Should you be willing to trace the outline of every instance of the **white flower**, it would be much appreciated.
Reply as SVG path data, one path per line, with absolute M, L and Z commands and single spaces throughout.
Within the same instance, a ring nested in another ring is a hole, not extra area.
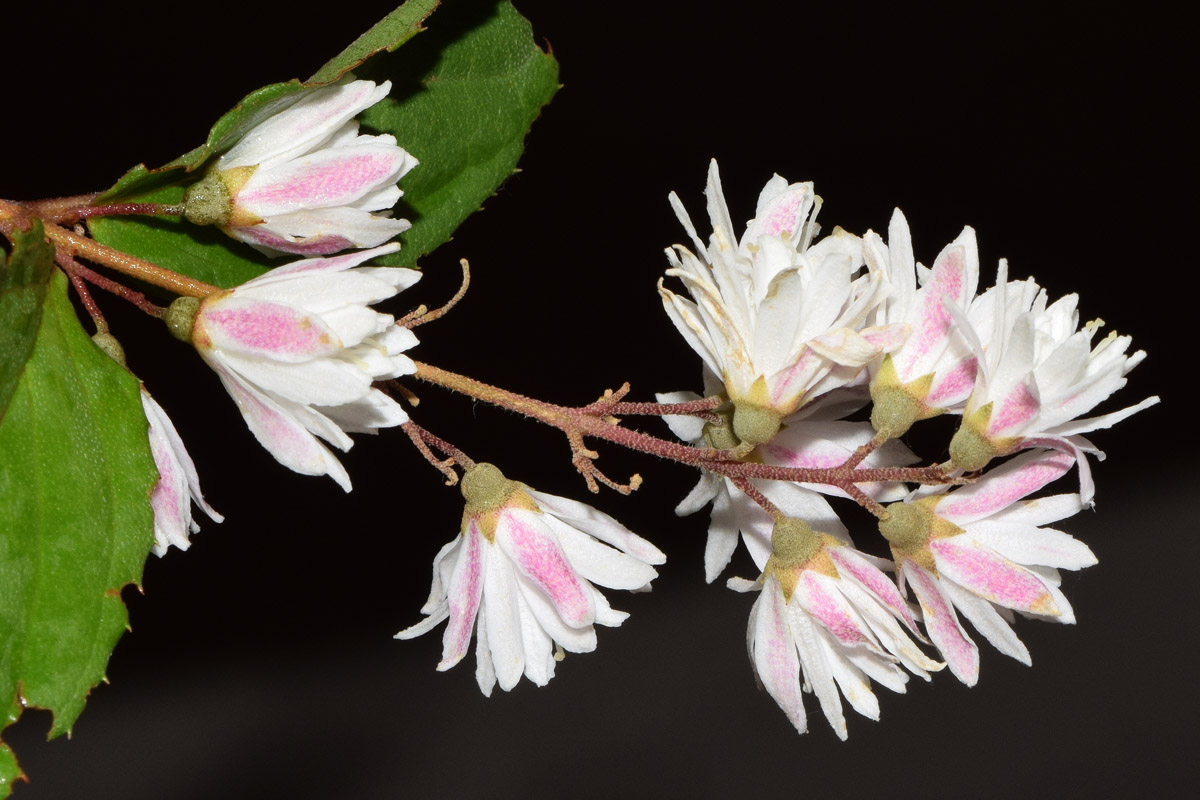
M 879 568 L 890 564 L 856 551 L 831 536 L 819 534 L 798 520 L 781 520 L 772 537 L 774 549 L 760 582 L 730 579 L 729 587 L 741 591 L 762 589 L 750 615 L 746 642 L 757 677 L 799 732 L 808 730 L 800 689 L 814 692 L 829 723 L 843 741 L 848 737 L 838 689 L 858 713 L 877 721 L 880 707 L 870 687 L 870 679 L 903 694 L 908 677 L 899 664 L 926 680 L 944 665 L 925 656 L 904 631 L 904 627 L 919 637 L 913 616 L 892 581 Z
M 316 439 L 317 435 L 344 451 L 353 446 L 347 432 L 374 432 L 409 420 L 401 405 L 372 386 L 373 382 L 415 372 L 414 363 L 401 353 L 418 342 L 409 330 L 396 326 L 392 316 L 372 310 L 369 305 L 389 298 L 419 280 L 420 273 L 412 269 L 356 267 L 371 257 L 399 249 L 395 244 L 339 256 L 302 260 L 278 268 L 234 288 L 212 294 L 200 303 L 186 336 L 215 371 L 238 406 L 253 434 L 280 463 L 301 474 L 328 474 L 348 492 L 351 481 L 339 461 Z M 181 302 L 177 300 L 183 315 L 190 306 Z
M 407 220 L 390 218 L 387 213 L 403 195 L 396 182 L 418 163 L 391 135 L 359 135 L 355 116 L 387 96 L 391 84 L 359 80 L 312 90 L 250 129 L 233 147 L 222 155 L 203 180 L 189 188 L 184 200 L 186 218 L 198 224 L 219 224 L 227 234 L 267 252 L 324 256 L 348 248 L 378 246 L 411 227 Z
M 672 193 L 671 203 L 703 260 L 680 244 L 666 252 L 671 265 L 666 274 L 682 279 L 693 299 L 685 299 L 659 285 L 665 308 L 679 331 L 715 375 L 719 376 L 736 408 L 735 423 L 742 441 L 762 442 L 768 440 L 781 419 L 819 395 L 852 381 L 870 360 L 902 343 L 906 330 L 901 326 L 863 327 L 869 313 L 882 298 L 885 284 L 880 273 L 873 271 L 854 277 L 863 264 L 861 240 L 840 229 L 814 244 L 818 227 L 813 218 L 819 205 L 810 183 L 790 184 L 775 175 L 760 194 L 755 220 L 750 221 L 739 243 L 735 236 L 714 160 L 710 168 L 706 192 L 713 233 L 705 247 L 677 196 Z
M 162 557 L 171 544 L 184 551 L 190 546 L 189 534 L 200 530 L 192 516 L 191 503 L 195 502 L 213 521 L 220 523 L 224 519 L 203 498 L 196 469 L 175 428 L 163 409 L 142 386 L 140 395 L 147 422 L 150 447 L 160 477 L 151 493 L 150 502 L 154 515 L 155 554 Z
M 894 211 L 889 227 L 887 245 L 871 230 L 863 238 L 864 260 L 886 276 L 892 291 L 876 310 L 876 324 L 906 324 L 912 332 L 902 345 L 871 366 L 872 422 L 876 430 L 890 437 L 903 435 L 914 422 L 948 411 L 961 412 L 974 384 L 977 369 L 976 356 L 957 329 L 951 305 L 964 317 L 975 298 L 979 275 L 978 254 L 974 231 L 968 227 L 940 252 L 931 269 L 915 262 L 908 223 L 898 208 Z
M 1020 502 L 1027 496 L 1069 471 L 1075 459 L 1067 453 L 1039 450 L 1021 454 L 983 476 L 978 482 L 955 490 L 888 506 L 889 516 L 879 523 L 881 532 L 889 539 L 904 584 L 912 587 L 922 607 L 926 630 L 956 676 L 968 685 L 976 684 L 979 669 L 977 648 L 958 620 L 956 608 L 1000 651 L 1028 665 L 1030 661 L 1028 650 L 1011 629 L 1012 610 L 1043 620 L 1074 624 L 1074 611 L 1060 590 L 1058 569 L 1079 569 L 1097 563 L 1089 548 L 1063 531 L 1039 527 L 1072 515 L 1085 506 L 1078 494 L 1058 495 Z
M 651 565 L 665 563 L 664 554 L 610 517 L 581 503 L 535 491 L 508 479 L 491 464 L 478 464 L 463 475 L 462 488 L 466 503 L 461 533 L 435 557 L 431 593 L 422 611 L 428 618 L 396 635 L 399 639 L 413 639 L 448 619 L 439 671 L 450 669 L 466 655 L 473 633 L 476 637 L 477 681 L 483 693 L 488 696 L 496 683 L 509 692 L 523 674 L 538 686 L 544 685 L 553 677 L 557 648 L 571 652 L 591 652 L 596 646 L 595 624 L 618 627 L 629 615 L 613 609 L 593 584 L 615 589 L 644 590 L 658 574 Z
M 784 420 L 779 431 L 769 442 L 757 446 L 745 458 L 756 459 L 767 465 L 803 468 L 826 468 L 842 466 L 858 447 L 870 441 L 874 433 L 869 424 L 842 421 L 837 418 L 862 405 L 862 399 L 842 389 L 830 393 Z M 712 504 L 704 561 L 707 582 L 713 582 L 731 560 L 740 537 L 759 569 L 763 569 L 772 549 L 770 543 L 774 520 L 763 508 L 726 477 L 704 471 L 695 487 L 676 509 L 676 514 L 684 517 Z M 842 490 L 824 484 L 807 484 L 765 479 L 750 482 L 787 516 L 804 520 L 815 528 L 848 541 L 848 532 L 831 506 L 821 495 L 847 496 Z M 676 435 L 690 444 L 728 449 L 736 445 L 730 424 L 712 425 L 692 416 L 666 415 L 664 419 Z M 891 441 L 874 450 L 858 467 L 862 469 L 914 464 L 916 457 L 898 441 Z M 859 487 L 879 502 L 899 500 L 906 493 L 903 484 L 859 483 Z M 656 394 L 660 403 L 681 403 L 701 399 L 691 391 Z
M 1124 376 L 1146 356 L 1143 350 L 1126 356 L 1131 337 L 1111 333 L 1093 348 L 1090 343 L 1103 321 L 1097 320 L 1079 329 L 1076 294 L 1068 295 L 1048 306 L 1046 293 L 1030 281 L 1009 284 L 1006 280 L 1006 264 L 1002 261 L 996 289 L 978 299 L 978 303 L 991 306 L 990 337 L 978 333 L 968 319 L 961 322 L 975 350 L 981 367 L 965 409 L 963 421 L 950 446 L 952 464 L 965 470 L 981 469 L 990 459 L 1030 446 L 1055 447 L 1077 456 L 1084 502 L 1090 502 L 1094 491 L 1084 452 L 1096 450 L 1081 434 L 1109 426 L 1159 401 L 1156 396 L 1119 411 L 1091 418 L 1078 419 L 1127 383 Z

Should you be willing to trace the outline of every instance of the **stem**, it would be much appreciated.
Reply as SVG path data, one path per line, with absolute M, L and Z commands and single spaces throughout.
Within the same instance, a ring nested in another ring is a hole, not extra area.
M 163 318 L 166 309 L 151 302 L 141 293 L 107 278 L 81 264 L 69 255 L 60 251 L 56 255 L 56 261 L 63 270 L 71 277 L 73 282 L 79 278 L 120 297 L 133 304 L 146 313 L 157 318 Z
M 840 488 L 876 514 L 879 506 L 858 489 L 857 484 L 871 482 L 915 482 L 925 484 L 942 484 L 955 480 L 939 467 L 858 468 L 847 465 L 854 461 L 854 455 L 841 466 L 830 468 L 807 468 L 778 466 L 734 460 L 730 451 L 688 446 L 622 427 L 619 420 L 607 415 L 608 406 L 602 400 L 582 408 L 564 407 L 521 395 L 421 362 L 415 362 L 419 379 L 519 413 L 562 430 L 571 442 L 576 464 L 592 488 L 596 474 L 589 460 L 597 455 L 583 446 L 584 437 L 600 438 L 634 450 L 683 463 L 734 479 L 767 479 L 827 485 Z M 598 407 L 605 416 L 598 416 Z
M 97 334 L 107 334 L 109 330 L 107 322 L 91 294 L 85 281 L 76 273 L 70 273 L 69 278 L 76 293 L 92 320 Z
M 174 216 L 181 216 L 183 212 L 183 205 L 168 205 L 153 203 L 125 203 L 97 206 L 73 207 L 60 211 L 46 213 L 34 208 L 34 213 L 46 222 L 57 223 L 75 222 L 86 218 L 123 215 Z
M 59 249 L 72 256 L 80 255 L 90 260 L 181 295 L 202 298 L 220 290 L 220 288 L 166 269 L 150 262 L 135 257 L 75 233 L 48 221 L 45 225 L 45 234 Z

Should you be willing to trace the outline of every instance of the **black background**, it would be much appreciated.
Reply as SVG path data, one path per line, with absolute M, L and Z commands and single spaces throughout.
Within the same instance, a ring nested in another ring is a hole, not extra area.
M 560 61 L 562 90 L 531 131 L 519 173 L 424 264 L 427 277 L 390 310 L 440 302 L 455 290 L 459 257 L 473 262 L 473 290 L 448 319 L 421 329 L 418 358 L 549 400 L 581 404 L 628 379 L 641 400 L 660 390 L 698 389 L 699 362 L 669 325 L 655 291 L 666 245 L 685 239 L 665 199 L 674 188 L 701 222 L 706 163 L 718 157 L 734 220 L 750 218 L 759 189 L 772 173 L 817 183 L 825 226 L 884 230 L 893 205 L 906 210 L 919 259 L 927 263 L 967 223 L 978 231 L 986 286 L 1002 256 L 1016 278 L 1032 274 L 1055 296 L 1078 290 L 1083 318 L 1102 317 L 1151 354 L 1105 411 L 1160 393 L 1165 403 L 1093 438 L 1111 457 L 1097 466 L 1098 507 L 1062 525 L 1091 545 L 1101 564 L 1065 581 L 1079 625 L 1017 624 L 1035 662 L 1029 670 L 982 643 L 981 682 L 968 690 L 945 673 L 899 697 L 880 687 L 881 722 L 849 715 L 850 741 L 838 742 L 809 697 L 811 733 L 799 738 L 770 698 L 756 690 L 742 641 L 751 599 L 702 582 L 704 518 L 676 519 L 671 510 L 695 479 L 689 471 L 603 447 L 600 465 L 619 478 L 638 470 L 647 483 L 632 499 L 606 492 L 594 501 L 669 553 L 653 594 L 613 597 L 632 616 L 620 630 L 601 629 L 595 654 L 568 657 L 549 686 L 479 697 L 472 660 L 439 675 L 440 632 L 403 644 L 391 635 L 418 620 L 434 552 L 456 532 L 461 501 L 395 432 L 360 439 L 344 460 L 356 486 L 347 497 L 330 480 L 292 476 L 257 446 L 212 374 L 154 325 L 103 300 L 134 368 L 171 414 L 198 465 L 207 496 L 229 519 L 202 527 L 190 551 L 148 561 L 141 593 L 127 589 L 131 627 L 69 740 L 42 741 L 50 717 L 34 710 L 6 734 L 32 781 L 17 798 L 457 797 L 758 795 L 1041 796 L 1064 792 L 1157 795 L 1195 785 L 1196 529 L 1190 503 L 1195 411 L 1188 394 L 1194 349 L 1194 130 L 1183 126 L 1194 97 L 1195 63 L 1184 56 L 1180 23 L 1144 4 L 1060 3 L 1034 11 L 1010 4 L 946 6 L 680 2 L 585 4 L 515 0 Z M 200 142 L 212 121 L 249 89 L 309 73 L 388 10 L 388 3 L 346 3 L 315 12 L 290 4 L 121 4 L 4 9 L 3 196 L 19 199 L 101 189 L 132 163 L 161 164 Z M 540 489 L 587 500 L 558 433 L 419 385 L 418 422 Z M 879 547 L 866 519 L 849 514 L 866 549 Z M 741 553 L 727 574 L 754 575 Z M 917 440 L 934 459 L 945 439 Z M 463 4 L 449 1 L 430 23 Z

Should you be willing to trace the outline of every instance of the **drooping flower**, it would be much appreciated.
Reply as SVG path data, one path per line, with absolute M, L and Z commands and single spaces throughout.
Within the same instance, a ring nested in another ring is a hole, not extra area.
M 389 298 L 419 280 L 420 272 L 408 269 L 357 266 L 374 256 L 395 251 L 400 245 L 393 244 L 334 257 L 305 259 L 275 269 L 230 290 L 219 291 L 201 301 L 188 297 L 174 301 L 167 320 L 176 336 L 194 344 L 202 357 L 217 373 L 259 442 L 283 465 L 305 475 L 329 475 L 348 492 L 352 484 L 342 464 L 317 440 L 318 436 L 344 451 L 353 446 L 348 432 L 371 432 L 405 423 L 409 417 L 398 403 L 371 385 L 375 382 L 415 372 L 415 366 L 403 352 L 418 342 L 410 330 L 396 326 L 392 316 L 372 310 L 369 305 Z
M 1006 281 L 1006 266 L 1003 260 L 993 297 L 979 297 L 980 303 L 993 303 L 990 338 L 981 337 L 967 319 L 961 321 L 981 365 L 959 429 L 949 446 L 952 464 L 967 471 L 983 468 L 991 459 L 1028 447 L 1053 447 L 1073 454 L 1078 460 L 1084 503 L 1090 503 L 1094 490 L 1084 452 L 1099 452 L 1081 434 L 1108 427 L 1160 400 L 1153 396 L 1122 410 L 1090 418 L 1078 419 L 1127 383 L 1125 377 L 1145 356 L 1144 350 L 1125 355 L 1132 339 L 1112 332 L 1093 348 L 1090 342 L 1103 323 L 1098 319 L 1079 328 L 1078 295 L 1070 294 L 1047 306 L 1047 294 L 1030 281 L 1013 285 Z M 1010 296 L 1014 289 L 1021 295 L 1015 305 Z
M 860 239 L 840 229 L 814 243 L 818 228 L 814 217 L 819 204 L 810 183 L 789 184 L 779 176 L 772 177 L 760 195 L 755 219 L 750 221 L 740 241 L 736 240 L 715 161 L 710 166 L 706 193 L 713 232 L 706 247 L 676 195 L 670 201 L 700 256 L 680 244 L 666 252 L 671 265 L 666 274 L 681 279 L 693 299 L 683 298 L 659 284 L 664 306 L 680 333 L 722 382 L 735 407 L 734 424 L 740 440 L 757 444 L 770 440 L 781 420 L 820 394 L 853 381 L 869 361 L 901 344 L 908 330 L 902 326 L 865 327 L 866 319 L 885 292 L 881 274 L 872 269 L 855 277 L 864 264 Z
M 1064 452 L 1037 450 L 1021 454 L 984 475 L 978 482 L 955 490 L 889 505 L 889 516 L 880 522 L 880 530 L 889 541 L 903 583 L 912 588 L 922 607 L 926 630 L 955 675 L 969 686 L 978 682 L 978 649 L 959 621 L 957 610 L 998 650 L 1028 665 L 1031 660 L 1027 649 L 1011 629 L 1012 610 L 1034 618 L 1071 624 L 1075 622 L 1074 612 L 1060 589 L 1059 569 L 1080 569 L 1097 562 L 1089 548 L 1066 533 L 1042 526 L 1070 516 L 1085 506 L 1079 494 L 1063 494 L 1031 500 L 1023 500 L 1070 470 L 1075 458 Z
M 141 393 L 142 404 L 148 424 L 148 433 L 152 456 L 160 477 L 151 493 L 150 502 L 154 516 L 154 553 L 162 557 L 171 545 L 186 551 L 190 545 L 189 534 L 200 530 L 193 518 L 190 503 L 195 502 L 214 522 L 223 522 L 223 516 L 218 513 L 204 500 L 196 468 L 174 426 L 162 408 L 142 386 Z
M 256 125 L 219 159 L 202 180 L 190 187 L 184 198 L 185 216 L 196 224 L 217 224 L 229 235 L 272 254 L 326 255 L 353 247 L 373 247 L 383 243 L 411 227 L 408 221 L 387 216 L 402 194 L 396 182 L 419 163 L 389 135 L 359 135 L 355 116 L 387 96 L 391 84 L 358 80 L 311 90 Z
M 874 433 L 869 423 L 840 421 L 839 416 L 862 405 L 862 398 L 845 400 L 848 390 L 835 390 L 785 419 L 773 438 L 749 451 L 743 458 L 774 466 L 821 469 L 842 466 L 858 447 L 871 441 Z M 763 569 L 771 551 L 772 516 L 728 478 L 705 471 L 692 491 L 675 509 L 680 517 L 695 513 L 711 503 L 712 507 L 705 552 L 706 581 L 712 583 L 730 562 L 740 537 L 759 569 Z M 846 496 L 842 490 L 828 485 L 763 479 L 750 482 L 787 516 L 801 519 L 820 530 L 848 541 L 848 532 L 823 495 Z M 734 450 L 739 444 L 727 412 L 719 426 L 693 417 L 670 415 L 663 418 L 678 437 L 692 445 Z M 858 466 L 862 469 L 914 464 L 916 457 L 901 443 L 893 440 L 876 449 Z M 907 491 L 901 483 L 862 483 L 858 487 L 880 503 L 901 499 Z M 656 394 L 660 403 L 682 403 L 701 399 L 691 391 Z M 709 375 L 710 388 L 715 384 Z
M 450 669 L 466 655 L 473 634 L 476 638 L 477 682 L 487 697 L 497 682 L 504 691 L 512 690 L 523 674 L 539 687 L 551 679 L 562 650 L 584 654 L 596 647 L 595 624 L 618 627 L 629 615 L 612 609 L 594 584 L 614 589 L 638 590 L 647 588 L 658 572 L 651 565 L 664 563 L 665 557 L 658 549 L 610 517 L 581 503 L 533 490 L 507 478 L 492 464 L 477 464 L 463 475 L 462 488 L 466 503 L 460 535 L 442 548 L 435 558 L 431 592 L 422 612 L 427 618 L 395 635 L 401 639 L 413 639 L 448 619 L 439 671 Z
M 861 715 L 878 721 L 880 708 L 869 683 L 872 679 L 896 692 L 904 693 L 908 677 L 900 665 L 926 680 L 944 665 L 923 654 L 904 629 L 919 637 L 914 618 L 893 582 L 879 569 L 888 563 L 860 553 L 832 536 L 815 532 L 800 520 L 785 519 L 776 524 L 772 537 L 772 552 L 759 582 L 731 578 L 729 587 L 740 591 L 761 590 L 751 612 L 747 633 L 747 644 L 753 666 L 761 683 L 801 734 L 807 731 L 807 723 L 801 695 L 802 686 L 816 695 L 825 716 L 841 740 L 848 736 L 840 695 Z
M 887 244 L 871 230 L 864 237 L 864 257 L 867 263 L 886 276 L 892 291 L 876 309 L 876 324 L 907 324 L 912 332 L 902 345 L 871 365 L 872 423 L 876 430 L 890 438 L 903 435 L 914 422 L 948 411 L 961 411 L 973 387 L 977 370 L 976 357 L 964 336 L 958 331 L 951 305 L 965 317 L 975 298 L 979 274 L 978 254 L 974 231 L 968 227 L 939 253 L 931 269 L 915 262 L 908 223 L 899 209 L 895 209 L 889 227 Z

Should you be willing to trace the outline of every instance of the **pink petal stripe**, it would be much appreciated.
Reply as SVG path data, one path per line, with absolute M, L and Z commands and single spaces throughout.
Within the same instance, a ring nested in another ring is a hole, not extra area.
M 795 590 L 804 610 L 814 617 L 835 637 L 844 644 L 856 644 L 870 641 L 869 637 L 865 636 L 861 625 L 843 596 L 831 587 L 827 587 L 819 576 L 807 570 L 802 573 Z
M 210 360 L 210 364 L 215 370 L 238 407 L 254 436 L 273 457 L 286 467 L 301 474 L 314 475 L 328 474 L 347 492 L 351 491 L 351 482 L 343 466 L 295 417 L 289 414 L 274 401 L 252 388 L 235 373 Z
M 902 568 L 908 583 L 913 587 L 923 610 L 925 626 L 930 638 L 942 654 L 953 673 L 969 687 L 977 683 L 979 666 L 978 649 L 962 628 L 952 606 L 941 591 L 932 575 L 911 562 L 905 562 Z
M 526 576 L 545 593 L 564 622 L 575 629 L 594 623 L 595 613 L 588 590 L 551 534 L 528 513 L 508 508 L 501 514 L 496 533 L 496 539 L 522 575 Z
M 810 194 L 807 188 L 802 185 L 787 191 L 772 202 L 765 216 L 761 221 L 760 235 L 780 236 L 785 235 L 793 235 L 803 219 L 801 212 L 810 201 Z
M 921 304 L 918 310 L 913 333 L 902 353 L 904 361 L 903 368 L 898 364 L 901 380 L 906 382 L 921 376 L 908 374 L 907 369 L 914 364 L 921 363 L 932 350 L 944 342 L 951 327 L 953 317 L 946 305 L 946 300 L 951 300 L 961 305 L 964 288 L 965 254 L 962 246 L 955 246 L 943 251 L 933 268 L 932 280 L 923 290 Z
M 347 237 L 337 234 L 325 234 L 306 237 L 299 241 L 295 241 L 274 231 L 266 225 L 257 225 L 250 227 L 242 227 L 228 230 L 231 236 L 249 244 L 270 248 L 285 253 L 308 256 L 321 256 L 339 252 L 356 244 Z
M 272 215 L 304 208 L 339 206 L 352 202 L 388 180 L 404 161 L 402 149 L 371 146 L 329 150 L 319 158 L 315 156 L 288 163 L 265 173 L 257 172 L 235 198 L 235 204 L 260 217 L 268 218 Z
M 458 663 L 467 653 L 479 608 L 483 589 L 483 566 L 482 549 L 484 540 L 476 520 L 471 520 L 464 534 L 464 541 L 448 587 L 448 598 L 450 613 L 449 621 L 443 637 L 443 655 L 437 670 L 446 670 Z
M 1000 511 L 1043 487 L 1068 472 L 1075 460 L 1071 455 L 1058 452 L 1039 452 L 1017 457 L 986 476 L 974 485 L 948 493 L 936 504 L 935 511 L 938 516 L 960 526 Z
M 213 348 L 252 355 L 259 355 L 290 362 L 303 361 L 334 353 L 343 348 L 342 344 L 320 318 L 285 305 L 227 295 L 203 306 L 195 322 L 198 342 L 205 334 Z
M 1023 382 L 1017 384 L 995 408 L 988 425 L 988 435 L 995 437 L 1005 436 L 1019 428 L 1023 427 L 1038 415 L 1041 407 L 1040 402 Z
M 849 575 L 880 601 L 895 615 L 905 623 L 910 630 L 917 632 L 916 624 L 907 605 L 900 594 L 895 583 L 883 572 L 848 548 L 842 547 L 831 547 L 826 550 L 840 572 L 844 572 Z
M 936 540 L 930 543 L 939 572 L 978 596 L 1008 608 L 1046 615 L 1056 615 L 1058 611 L 1053 599 L 1041 581 L 1032 573 L 986 548 L 977 545 L 956 543 L 954 537 Z
M 976 357 L 972 355 L 963 359 L 947 371 L 936 377 L 928 395 L 925 399 L 925 403 L 932 408 L 948 408 L 966 400 L 974 386 L 978 369 Z
M 780 585 L 774 576 L 769 576 L 765 582 L 752 614 L 752 638 L 754 667 L 764 687 L 785 713 L 796 729 L 802 733 L 806 731 L 806 719 L 800 690 L 800 663 L 797 649 L 790 626 Z

